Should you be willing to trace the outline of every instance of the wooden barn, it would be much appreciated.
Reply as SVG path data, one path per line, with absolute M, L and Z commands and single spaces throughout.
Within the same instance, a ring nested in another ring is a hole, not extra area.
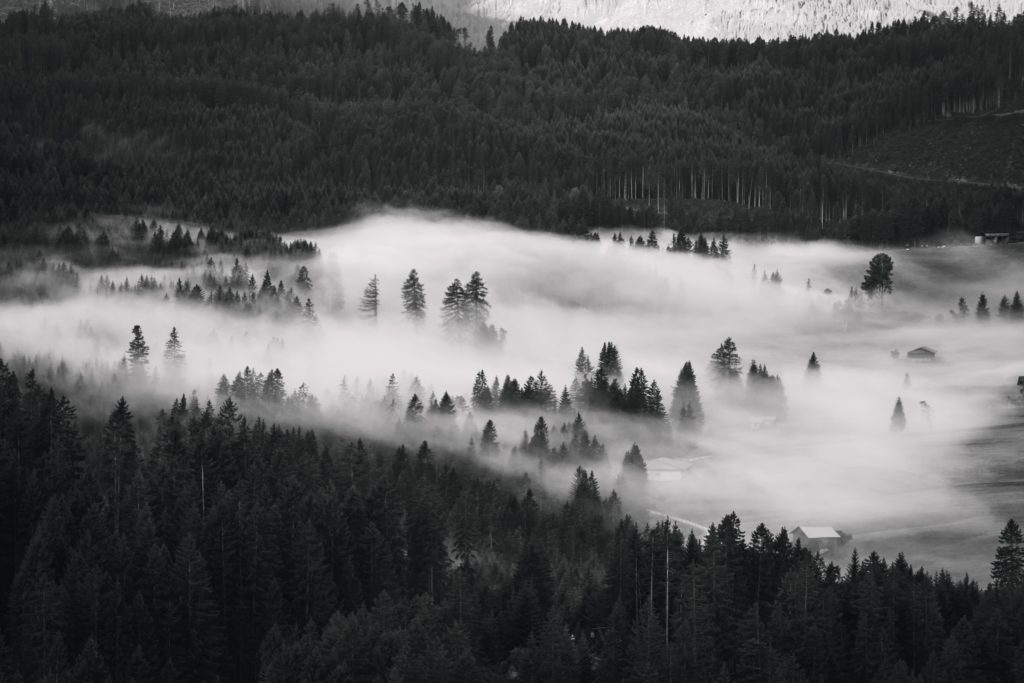
M 790 535 L 793 543 L 799 540 L 802 546 L 813 552 L 836 552 L 844 541 L 841 533 L 829 526 L 802 526 L 793 530 Z

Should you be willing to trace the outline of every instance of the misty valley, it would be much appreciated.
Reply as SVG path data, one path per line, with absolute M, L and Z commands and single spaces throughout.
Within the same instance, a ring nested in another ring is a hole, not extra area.
M 1024 1 L 884 0 L 562 1 L 0 0 L 0 683 L 285 682 L 971 683 L 1024 681 L 1024 116 Z
M 708 638 L 689 619 L 758 619 L 749 615 L 718 616 L 719 600 L 745 611 L 752 597 L 740 580 L 752 556 L 774 564 L 774 584 L 757 568 L 754 591 L 771 590 L 778 610 L 794 572 L 816 576 L 817 591 L 841 590 L 840 569 L 905 573 L 905 581 L 926 582 L 940 612 L 942 590 L 970 603 L 990 571 L 998 533 L 1019 508 L 1024 404 L 1018 383 L 1023 316 L 1020 248 L 958 245 L 882 251 L 827 242 L 766 241 L 665 230 L 603 230 L 575 239 L 445 214 L 387 211 L 345 225 L 272 238 L 162 221 L 109 217 L 49 228 L 52 249 L 11 249 L 0 282 L 5 530 L 4 575 L 11 623 L 4 661 L 40 675 L 119 657 L 122 677 L 208 679 L 217 670 L 248 679 L 258 670 L 285 673 L 312 647 L 351 677 L 376 665 L 324 649 L 334 637 L 359 638 L 404 614 L 435 640 L 404 645 L 391 671 L 417 672 L 442 651 L 546 679 L 542 651 L 586 677 L 630 655 L 638 638 Z M 681 642 L 663 666 L 703 676 L 697 647 Z M 764 665 L 793 681 L 804 662 L 768 649 Z M 181 629 L 150 642 L 135 621 L 142 611 L 151 628 Z M 450 618 L 474 630 L 437 632 L 429 623 Z M 81 624 L 58 620 L 64 609 L 94 610 Z M 114 635 L 89 630 L 108 618 L 125 630 Z M 607 615 L 624 623 L 625 640 L 613 639 Z M 727 575 L 734 582 L 718 597 L 713 584 Z M 460 676 L 457 660 L 445 663 L 445 678 Z M 693 601 L 698 580 L 711 594 Z

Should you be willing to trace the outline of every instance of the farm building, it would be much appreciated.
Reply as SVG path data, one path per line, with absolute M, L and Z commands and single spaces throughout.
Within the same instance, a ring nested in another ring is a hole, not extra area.
M 793 542 L 799 541 L 803 547 L 815 552 L 836 551 L 844 541 L 840 532 L 829 526 L 806 526 L 797 528 L 790 534 Z
M 937 351 L 927 346 L 922 346 L 907 352 L 906 357 L 908 360 L 916 362 L 931 362 L 936 360 Z
M 655 482 L 680 481 L 687 464 L 682 460 L 663 457 L 647 460 L 646 464 L 648 481 Z
M 750 419 L 748 423 L 751 430 L 757 431 L 767 429 L 771 429 L 775 427 L 777 423 L 777 417 L 773 416 L 764 416 L 760 417 L 755 417 Z

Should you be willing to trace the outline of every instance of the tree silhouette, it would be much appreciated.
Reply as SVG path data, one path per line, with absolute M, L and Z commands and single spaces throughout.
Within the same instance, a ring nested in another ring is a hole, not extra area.
M 884 294 L 893 292 L 893 263 L 891 257 L 884 253 L 878 253 L 870 260 L 860 287 L 870 298 L 878 294 L 880 305 L 884 305 Z

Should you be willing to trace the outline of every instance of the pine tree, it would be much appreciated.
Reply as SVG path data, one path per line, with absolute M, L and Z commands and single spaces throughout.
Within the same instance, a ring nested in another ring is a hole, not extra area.
M 704 413 L 699 390 L 697 386 L 694 370 L 690 361 L 686 361 L 678 376 L 674 390 L 671 406 L 671 413 L 674 418 L 683 422 L 685 427 L 694 426 L 699 427 L 704 421 Z
M 646 464 L 638 445 L 634 443 L 624 457 L 622 467 L 622 474 L 625 479 L 639 481 L 646 481 L 647 477 L 647 473 Z
M 402 297 L 404 312 L 407 318 L 417 323 L 422 323 L 425 318 L 426 312 L 426 302 L 425 298 L 424 287 L 419 278 L 417 271 L 414 268 L 409 274 L 402 287 Z
M 415 393 L 413 394 L 407 406 L 405 416 L 406 421 L 412 423 L 417 423 L 422 421 L 424 412 L 424 407 L 422 402 Z
M 1009 317 L 1011 308 L 1010 299 L 1005 295 L 1001 297 L 998 308 L 998 316 L 1001 318 L 1006 319 Z
M 1019 320 L 1024 318 L 1024 302 L 1021 297 L 1020 292 L 1016 291 L 1013 297 L 1010 310 L 1011 317 Z
M 360 304 L 360 310 L 363 315 L 368 318 L 377 319 L 379 314 L 379 278 L 375 274 L 370 280 L 365 288 Z
M 985 294 L 981 293 L 978 300 L 976 310 L 976 318 L 981 322 L 987 321 L 990 317 L 990 313 L 987 302 L 987 298 Z
M 127 356 L 129 369 L 132 375 L 141 377 L 145 375 L 146 371 L 146 366 L 149 361 L 149 348 L 145 341 L 140 325 L 133 325 L 132 332 L 133 337 L 130 341 Z
M 816 353 L 812 352 L 807 365 L 806 372 L 806 376 L 810 379 L 815 379 L 819 377 L 821 369 L 820 364 L 816 356 Z
M 486 423 L 483 429 L 480 440 L 480 452 L 485 455 L 490 455 L 496 453 L 498 448 L 497 435 L 497 431 L 493 421 L 489 419 Z
M 598 369 L 609 382 L 613 380 L 622 378 L 622 365 L 618 349 L 613 342 L 606 342 L 602 347 L 599 356 Z
M 735 342 L 730 337 L 725 340 L 711 356 L 711 373 L 716 380 L 730 382 L 739 380 L 741 374 L 742 360 L 738 353 Z
M 575 368 L 576 378 L 581 381 L 588 380 L 593 370 L 593 368 L 589 357 L 581 346 L 575 364 Z
M 180 365 L 184 362 L 185 356 L 183 349 L 176 327 L 172 327 L 169 337 L 165 345 L 164 356 L 165 362 L 172 365 Z
M 644 413 L 647 415 L 660 421 L 664 421 L 667 415 L 660 389 L 656 381 L 652 381 L 648 388 L 646 397 Z
M 466 294 L 459 279 L 455 278 L 446 290 L 442 302 L 442 324 L 448 332 L 460 337 L 463 333 L 467 322 L 466 309 Z
M 891 257 L 884 253 L 878 253 L 870 261 L 860 288 L 871 297 L 879 295 L 880 305 L 884 305 L 884 294 L 893 292 L 893 263 Z
M 906 419 L 901 398 L 898 397 L 895 405 L 891 419 L 891 431 L 896 432 L 904 431 L 906 424 Z
M 286 397 L 286 391 L 283 379 L 283 375 L 279 369 L 269 371 L 260 389 L 262 401 L 272 405 L 279 405 L 283 404 Z
M 719 256 L 724 259 L 727 259 L 731 257 L 731 251 L 729 243 L 727 236 L 723 235 L 722 236 L 719 242 Z
M 475 329 L 485 324 L 488 320 L 490 305 L 487 300 L 488 290 L 479 272 L 474 271 L 464 290 L 466 320 L 471 329 Z
M 991 564 L 991 577 L 996 588 L 1004 588 L 1019 587 L 1024 585 L 1024 536 L 1019 525 L 1011 518 L 999 535 L 999 545 L 996 551 L 995 558 Z
M 313 288 L 313 282 L 309 275 L 307 267 L 303 265 L 298 270 L 296 278 L 296 286 L 302 291 L 311 291 Z
M 471 403 L 474 410 L 490 410 L 493 406 L 493 398 L 484 371 L 482 370 L 477 373 L 474 382 L 471 397 Z
M 528 443 L 527 451 L 536 456 L 540 457 L 546 454 L 550 448 L 548 427 L 542 415 L 534 425 L 533 434 Z

